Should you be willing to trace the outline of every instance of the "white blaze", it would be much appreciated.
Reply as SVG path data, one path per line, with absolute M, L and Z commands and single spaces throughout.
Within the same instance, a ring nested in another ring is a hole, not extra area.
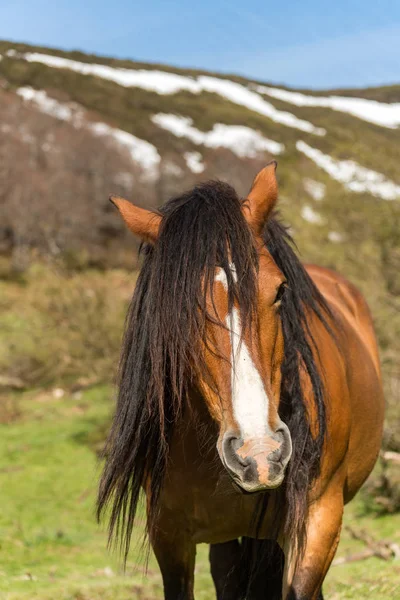
M 242 327 L 238 310 L 234 307 L 225 320 L 230 331 L 231 349 L 231 363 L 232 367 L 231 378 L 232 403 L 234 417 L 240 429 L 241 436 L 244 440 L 262 437 L 268 434 L 268 415 L 269 401 L 260 375 L 252 359 L 245 342 L 242 338 Z M 215 280 L 220 282 L 228 289 L 226 273 L 221 268 Z M 235 266 L 231 265 L 232 275 L 236 277 Z

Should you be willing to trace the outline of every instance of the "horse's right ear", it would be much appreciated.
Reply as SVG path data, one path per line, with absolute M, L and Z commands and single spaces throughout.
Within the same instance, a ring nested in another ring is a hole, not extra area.
M 277 161 L 271 161 L 260 171 L 254 180 L 250 191 L 247 198 L 243 205 L 245 218 L 254 231 L 256 235 L 260 235 L 267 220 L 276 203 L 278 194 L 278 189 L 276 175 Z
M 148 242 L 155 243 L 158 238 L 161 220 L 161 216 L 148 210 L 136 206 L 124 198 L 112 195 L 109 199 L 118 209 L 129 230 L 146 241 Z

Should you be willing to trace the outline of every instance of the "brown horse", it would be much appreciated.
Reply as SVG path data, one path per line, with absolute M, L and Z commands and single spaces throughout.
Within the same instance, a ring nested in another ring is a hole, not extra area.
M 140 492 L 143 487 L 147 497 L 147 531 L 163 576 L 166 600 L 192 599 L 196 543 L 209 542 L 211 568 L 218 599 L 322 599 L 321 587 L 339 542 L 344 504 L 352 499 L 372 469 L 380 447 L 384 407 L 378 352 L 369 310 L 360 293 L 342 277 L 322 267 L 301 265 L 286 231 L 272 213 L 277 198 L 276 163 L 272 162 L 259 173 L 246 200 L 240 200 L 230 185 L 210 181 L 167 203 L 159 213 L 151 213 L 117 197 L 112 198 L 128 227 L 146 242 L 144 261 L 127 319 L 120 371 L 118 405 L 106 452 L 106 463 L 99 492 L 99 513 L 111 502 L 110 536 L 116 536 L 127 554 Z

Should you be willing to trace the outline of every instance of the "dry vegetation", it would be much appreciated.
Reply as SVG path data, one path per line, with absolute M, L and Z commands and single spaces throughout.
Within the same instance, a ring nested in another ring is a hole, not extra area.
M 161 96 L 139 89 L 131 90 L 91 77 L 4 57 L 0 64 L 0 116 L 0 420 L 7 423 L 22 416 L 17 394 L 10 394 L 9 389 L 60 386 L 74 388 L 113 380 L 126 306 L 134 284 L 137 244 L 125 231 L 107 198 L 110 192 L 123 194 L 148 207 L 158 207 L 169 197 L 192 186 L 199 177 L 188 171 L 182 153 L 199 147 L 159 129 L 149 120 L 152 114 L 163 111 L 191 116 L 199 129 L 208 130 L 218 121 L 230 124 L 245 124 L 286 145 L 286 152 L 279 160 L 280 205 L 285 220 L 290 223 L 304 260 L 316 262 L 341 271 L 360 287 L 372 308 L 380 344 L 388 405 L 384 449 L 400 453 L 400 204 L 379 201 L 366 194 L 350 194 L 296 152 L 294 145 L 300 134 L 210 94 Z M 398 132 L 380 128 L 327 109 L 296 108 L 274 100 L 277 109 L 288 110 L 330 131 L 329 138 L 317 140 L 320 148 L 335 157 L 350 157 L 398 181 Z M 158 180 L 149 180 L 124 151 L 111 141 L 94 137 L 90 130 L 48 117 L 22 103 L 12 90 L 21 85 L 33 85 L 64 101 L 74 100 L 87 109 L 87 115 L 131 132 L 156 144 L 162 158 Z M 201 148 L 206 168 L 200 179 L 219 178 L 229 181 L 243 196 L 246 192 L 253 176 L 270 156 L 240 160 L 230 151 Z M 400 509 L 399 466 L 385 461 L 367 489 L 364 505 L 375 513 Z M 303 182 L 308 177 L 326 185 L 326 199 L 320 203 L 307 196 Z M 387 101 L 398 100 L 398 85 L 365 92 L 364 96 Z M 322 220 L 318 226 L 301 218 L 301 209 L 306 203 L 319 213 Z M 340 244 L 329 241 L 329 232 L 338 231 L 343 240 Z M 100 59 L 106 64 L 130 67 L 131 62 Z M 93 62 L 92 57 L 72 52 L 69 57 Z M 0 43 L 2 53 L 12 45 Z M 305 133 L 301 138 L 314 143 Z
M 124 316 L 135 278 L 133 274 L 116 270 L 104 274 L 94 271 L 88 271 L 66 274 L 42 265 L 35 265 L 25 275 L 23 281 L 0 284 L 4 294 L 1 320 L 2 334 L 0 341 L 0 371 L 7 375 L 12 387 L 33 387 L 60 384 L 75 386 L 81 381 L 95 383 L 112 381 L 116 368 Z

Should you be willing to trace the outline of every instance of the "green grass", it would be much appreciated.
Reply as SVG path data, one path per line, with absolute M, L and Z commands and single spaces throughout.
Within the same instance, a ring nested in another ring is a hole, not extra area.
M 2 502 L 0 514 L 0 600 L 107 600 L 150 599 L 162 597 L 161 579 L 154 558 L 150 557 L 147 577 L 143 576 L 143 558 L 138 550 L 142 528 L 141 524 L 135 530 L 133 547 L 124 575 L 117 556 L 107 551 L 105 529 L 96 525 L 94 507 L 99 465 L 95 450 L 110 418 L 112 390 L 104 385 L 74 397 L 68 394 L 57 400 L 51 391 L 32 391 L 24 393 L 18 400 L 22 418 L 0 428 L 0 484 Z M 370 559 L 358 563 L 332 567 L 325 586 L 327 599 L 366 599 L 393 600 L 399 597 L 400 563 Z M 360 504 L 356 502 L 347 512 L 346 521 L 356 528 L 365 528 L 377 537 L 400 542 L 400 516 L 373 518 L 360 512 Z M 209 573 L 206 546 L 199 546 L 196 569 L 196 599 L 206 600 L 213 597 L 213 588 Z M 362 549 L 362 544 L 350 539 L 345 530 L 338 552 L 339 556 Z
M 286 222 L 290 224 L 303 260 L 332 267 L 350 278 L 366 296 L 375 320 L 381 351 L 388 403 L 387 430 L 391 432 L 393 449 L 400 449 L 398 367 L 400 352 L 400 204 L 349 192 L 296 150 L 295 141 L 301 139 L 338 159 L 351 158 L 399 182 L 398 159 L 398 132 L 375 126 L 345 114 L 323 108 L 297 107 L 270 97 L 273 105 L 326 128 L 329 135 L 321 138 L 285 127 L 211 93 L 160 95 L 137 88 L 127 89 L 108 81 L 5 56 L 0 63 L 0 80 L 5 90 L 27 85 L 45 90 L 62 101 L 73 100 L 86 107 L 91 118 L 103 120 L 156 144 L 163 157 L 183 165 L 182 152 L 198 147 L 155 126 L 150 119 L 155 112 L 170 112 L 192 117 L 197 128 L 208 132 L 216 122 L 247 125 L 286 145 L 286 150 L 279 160 L 280 209 Z M 161 584 L 157 566 L 151 558 L 147 579 L 143 580 L 139 551 L 132 550 L 125 577 L 121 572 L 117 558 L 106 551 L 106 534 L 94 521 L 94 504 L 99 467 L 96 452 L 109 423 L 111 390 L 100 386 L 79 398 L 67 396 L 58 401 L 45 391 L 30 391 L 17 398 L 0 394 L 0 422 L 11 423 L 0 427 L 0 485 L 2 505 L 0 513 L 0 600 L 49 599 L 99 600 L 161 597 Z M 92 257 L 89 239 L 65 262 L 78 272 L 60 272 L 36 264 L 18 281 L 0 281 L 0 374 L 20 378 L 29 386 L 68 386 L 81 377 L 108 382 L 115 368 L 126 306 L 136 277 L 125 271 L 83 271 L 85 254 Z M 400 563 L 373 560 L 332 568 L 326 583 L 326 598 L 338 600 L 346 598 L 399 599 Z M 267 155 L 252 161 L 241 160 L 227 151 L 201 148 L 207 168 L 203 177 L 227 179 L 242 195 L 246 195 L 255 172 L 264 165 Z M 361 503 L 357 500 L 348 510 L 346 518 L 355 527 L 365 527 L 376 536 L 399 540 L 400 516 L 375 518 L 361 513 Z M 207 565 L 207 548 L 202 546 L 198 553 L 195 597 L 209 599 L 213 593 Z M 194 177 L 189 174 L 157 185 L 157 204 L 193 185 Z M 52 50 L 54 54 L 84 61 L 139 68 L 156 68 L 160 66 Z M 399 100 L 399 85 L 365 90 L 349 90 L 339 92 L 389 101 Z M 325 201 L 316 202 L 306 194 L 302 179 L 310 177 L 327 185 Z M 301 216 L 301 208 L 309 203 L 322 217 L 321 225 L 308 224 Z M 126 252 L 128 237 L 121 237 L 116 249 L 102 248 L 118 266 L 120 252 Z M 362 548 L 344 532 L 338 555 Z M 27 51 L 48 49 L 0 41 L 0 54 L 12 47 Z M 343 234 L 343 243 L 335 244 L 328 240 L 330 230 Z M 134 188 L 134 199 L 154 206 L 144 193 Z M 9 277 L 9 262 L 2 258 L 0 276 Z M 200 72 L 162 66 L 164 70 L 194 75 Z M 228 76 L 246 85 L 244 78 Z

